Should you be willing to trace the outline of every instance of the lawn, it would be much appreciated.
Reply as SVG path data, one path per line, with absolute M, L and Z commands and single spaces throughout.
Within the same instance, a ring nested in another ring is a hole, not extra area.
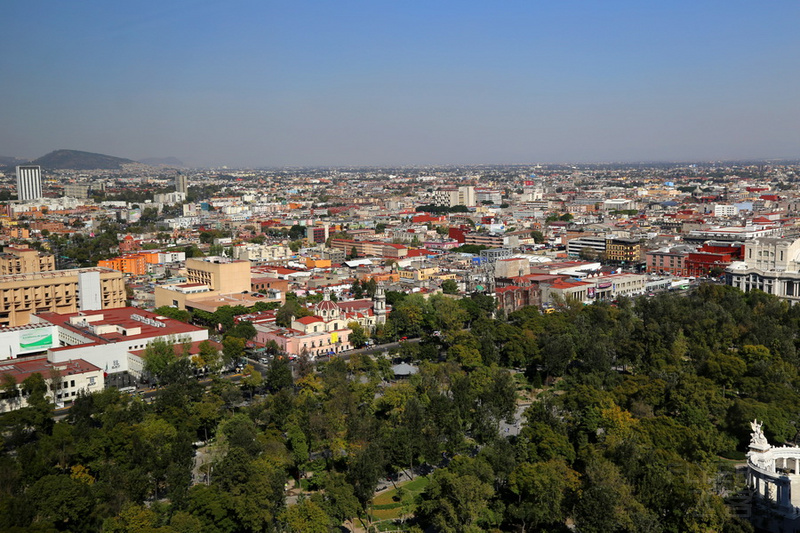
M 421 476 L 410 481 L 398 484 L 398 488 L 402 488 L 404 492 L 402 501 L 396 501 L 397 493 L 397 489 L 392 489 L 382 493 L 374 498 L 370 513 L 374 521 L 390 521 L 401 518 L 401 514 L 405 512 L 408 515 L 412 515 L 416 507 L 415 502 L 416 497 L 425 489 L 429 482 L 429 478 L 425 476 Z

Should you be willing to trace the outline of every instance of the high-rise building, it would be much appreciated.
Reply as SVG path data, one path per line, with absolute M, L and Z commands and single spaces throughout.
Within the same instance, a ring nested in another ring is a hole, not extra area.
M 175 178 L 175 188 L 176 192 L 181 193 L 188 194 L 188 180 L 187 176 L 179 172 Z
M 41 167 L 37 165 L 23 165 L 16 167 L 17 188 L 18 200 L 25 201 L 34 200 L 42 197 L 41 172 Z

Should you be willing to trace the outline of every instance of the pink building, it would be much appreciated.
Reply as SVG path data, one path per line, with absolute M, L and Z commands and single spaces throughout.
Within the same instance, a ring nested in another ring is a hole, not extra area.
M 349 336 L 351 331 L 343 320 L 337 319 L 326 321 L 320 316 L 309 316 L 293 320 L 291 327 L 287 328 L 264 324 L 256 324 L 257 335 L 255 340 L 259 343 L 266 343 L 271 340 L 277 343 L 283 353 L 296 356 L 305 352 L 312 358 L 341 352 L 352 348 L 349 342 Z

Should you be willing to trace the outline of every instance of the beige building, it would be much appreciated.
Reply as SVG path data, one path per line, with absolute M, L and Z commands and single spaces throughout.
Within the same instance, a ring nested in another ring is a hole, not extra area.
M 126 294 L 122 272 L 99 267 L 90 268 L 6 275 L 0 277 L 0 327 L 14 327 L 28 324 L 32 314 L 42 312 L 73 313 L 78 311 L 125 307 Z
M 50 254 L 42 254 L 35 250 L 26 248 L 6 247 L 0 255 L 0 275 L 30 273 L 51 271 L 55 270 L 55 263 L 54 256 Z
M 238 260 L 233 260 L 223 257 L 214 256 L 203 258 L 191 258 L 186 260 L 187 279 L 188 283 L 201 283 L 206 285 L 213 291 L 218 291 L 222 293 L 229 293 L 250 291 L 251 287 L 250 261 Z
M 266 245 L 248 244 L 246 245 L 238 245 L 233 247 L 233 255 L 234 259 L 253 261 L 273 261 L 286 259 L 292 257 L 294 254 L 288 246 L 278 245 Z
M 223 257 L 208 257 L 186 259 L 187 283 L 159 286 L 155 288 L 155 307 L 167 306 L 181 309 L 192 308 L 211 312 L 224 305 L 252 307 L 259 302 L 285 302 L 285 288 L 267 287 L 263 289 L 267 294 L 256 294 L 251 281 L 250 261 L 234 260 Z

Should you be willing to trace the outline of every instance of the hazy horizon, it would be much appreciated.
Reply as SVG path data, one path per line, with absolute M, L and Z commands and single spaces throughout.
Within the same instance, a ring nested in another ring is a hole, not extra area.
M 176 157 L 190 167 L 412 166 L 729 161 L 800 158 L 800 52 L 795 36 L 800 4 L 788 1 L 765 4 L 677 1 L 660 5 L 629 1 L 597 3 L 467 2 L 301 2 L 297 3 L 196 1 L 121 3 L 8 0 L 0 5 L 0 13 L 9 23 L 0 37 L 0 66 L 8 81 L 0 87 L 4 112 L 0 127 L 0 155 L 34 159 L 57 149 L 73 149 L 134 159 Z

